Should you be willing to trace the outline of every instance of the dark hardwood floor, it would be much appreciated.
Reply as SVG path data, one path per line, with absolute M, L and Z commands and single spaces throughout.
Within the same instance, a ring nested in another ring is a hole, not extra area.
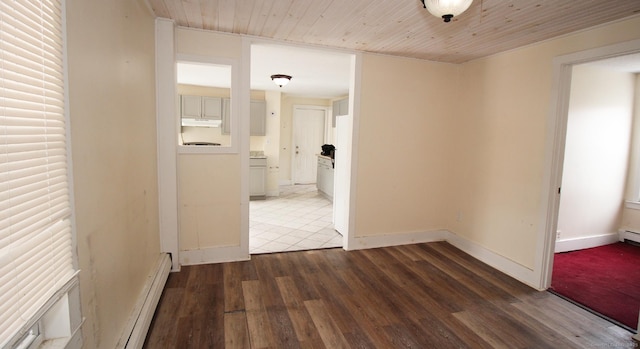
M 147 337 L 145 348 L 452 348 L 635 348 L 631 333 L 585 311 L 547 292 L 539 292 L 487 266 L 444 242 L 438 242 L 349 252 L 339 249 L 283 253 L 252 256 L 252 261 L 183 267 L 181 272 L 170 275 Z

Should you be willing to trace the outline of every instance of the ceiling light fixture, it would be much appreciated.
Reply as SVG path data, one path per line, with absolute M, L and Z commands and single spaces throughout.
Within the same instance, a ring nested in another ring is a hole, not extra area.
M 432 14 L 437 17 L 440 17 L 444 19 L 444 22 L 450 22 L 453 17 L 459 15 L 469 8 L 473 0 L 421 0 L 424 7 Z
M 286 86 L 284 85 L 288 84 L 292 77 L 288 75 L 280 74 L 274 74 L 276 75 L 271 75 L 271 78 L 275 84 L 279 85 L 281 87 Z

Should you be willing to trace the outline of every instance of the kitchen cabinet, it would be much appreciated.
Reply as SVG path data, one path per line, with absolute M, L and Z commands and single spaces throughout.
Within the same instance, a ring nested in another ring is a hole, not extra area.
M 250 136 L 264 136 L 266 133 L 266 101 L 262 100 L 251 100 L 250 109 Z M 231 115 L 230 112 L 230 99 L 226 98 L 222 101 L 223 105 L 222 108 L 223 112 L 222 117 L 222 134 L 230 134 Z
M 216 97 L 202 97 L 202 118 L 208 120 L 221 120 L 222 116 L 222 98 Z
M 267 164 L 267 158 L 250 158 L 249 188 L 250 194 L 250 199 L 266 199 L 266 186 Z
M 195 96 L 191 95 L 181 95 L 181 117 L 186 119 L 205 120 L 222 120 L 222 99 L 218 97 Z
M 348 97 L 343 99 L 339 100 L 333 102 L 333 107 L 332 126 L 335 127 L 336 125 L 336 116 L 343 115 L 348 115 L 349 111 L 349 101 Z
M 230 134 L 231 116 L 230 112 L 231 112 L 230 106 L 232 101 L 228 98 L 224 98 L 223 101 L 223 105 L 222 124 L 222 128 L 221 133 L 226 135 Z
M 250 136 L 264 136 L 266 133 L 266 101 L 262 100 L 252 100 L 250 107 Z
M 317 188 L 320 193 L 329 199 L 333 201 L 334 181 L 334 170 L 331 158 L 323 156 L 318 156 L 317 176 L 316 181 Z

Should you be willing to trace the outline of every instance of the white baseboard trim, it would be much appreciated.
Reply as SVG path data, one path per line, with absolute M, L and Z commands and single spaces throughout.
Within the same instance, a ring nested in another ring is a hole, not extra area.
M 534 271 L 516 262 L 498 254 L 474 242 L 450 232 L 447 241 L 448 242 L 460 250 L 468 254 L 482 262 L 518 280 L 538 290 L 539 286 L 535 276 Z
M 640 243 L 640 233 L 633 232 L 629 231 L 625 231 L 623 230 L 618 233 L 618 237 L 619 241 L 629 240 L 634 241 Z
M 439 241 L 443 241 L 447 239 L 449 232 L 444 230 L 436 230 L 438 231 L 420 232 L 416 232 L 400 234 L 372 236 L 358 237 L 354 238 L 349 245 L 349 250 L 354 250 L 375 248 L 393 246 L 421 243 Z
M 564 252 L 596 247 L 614 243 L 619 241 L 619 233 L 611 233 L 609 234 L 605 234 L 594 236 L 557 240 L 555 246 L 555 253 Z
M 216 263 L 239 261 L 250 260 L 250 255 L 248 249 L 243 249 L 239 246 L 224 246 L 220 247 L 215 247 L 196 250 L 186 250 L 180 251 L 180 265 L 194 265 Z
M 171 269 L 171 260 L 168 254 L 164 253 L 159 256 L 155 269 L 152 274 L 148 276 L 147 280 L 135 306 L 133 312 L 117 345 L 116 348 L 129 349 L 137 349 L 142 348 L 152 319 Z

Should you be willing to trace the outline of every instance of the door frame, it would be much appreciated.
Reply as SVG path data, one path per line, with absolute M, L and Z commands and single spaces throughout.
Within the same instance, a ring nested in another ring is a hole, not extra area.
M 640 53 L 640 39 L 583 51 L 556 57 L 553 61 L 553 72 L 554 80 L 551 92 L 551 99 L 550 112 L 548 117 L 545 150 L 545 162 L 541 203 L 542 202 L 540 231 L 538 235 L 535 259 L 534 279 L 541 290 L 549 288 L 551 284 L 556 238 L 556 234 L 559 212 L 560 195 L 563 171 L 570 92 L 573 66 L 578 64 L 587 63 L 614 57 Z
M 328 120 L 330 120 L 329 116 L 329 112 L 330 108 L 326 106 L 312 105 L 300 105 L 297 104 L 293 105 L 292 116 L 291 138 L 290 157 L 291 163 L 290 172 L 291 184 L 295 184 L 295 155 L 294 134 L 296 127 L 296 119 L 295 115 L 297 109 L 308 109 L 321 110 L 325 112 L 324 119 L 324 131 L 323 138 L 325 143 L 327 142 L 329 134 L 327 128 Z

